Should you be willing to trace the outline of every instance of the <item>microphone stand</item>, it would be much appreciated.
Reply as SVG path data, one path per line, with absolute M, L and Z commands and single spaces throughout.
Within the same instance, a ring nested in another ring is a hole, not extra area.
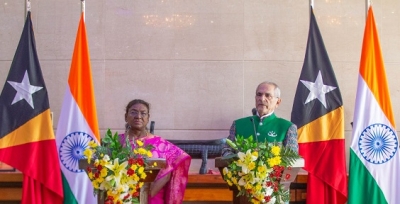
M 257 145 L 258 147 L 258 136 L 256 130 L 253 115 L 250 119 L 253 125 L 253 130 L 254 132 Z

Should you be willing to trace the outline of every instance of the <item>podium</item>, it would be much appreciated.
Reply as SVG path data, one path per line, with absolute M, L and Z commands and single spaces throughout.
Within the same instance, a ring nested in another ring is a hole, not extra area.
M 304 159 L 302 158 L 298 158 L 290 168 L 285 168 L 285 169 L 282 174 L 281 182 L 280 182 L 284 187 L 285 190 L 289 190 L 290 186 L 290 185 L 295 179 L 301 168 L 304 167 Z M 230 156 L 223 157 L 219 157 L 215 158 L 215 167 L 219 168 L 220 173 L 223 178 L 223 168 L 227 167 L 230 163 L 237 159 L 238 159 L 237 155 L 228 155 Z M 230 190 L 232 190 L 233 196 L 233 204 L 249 204 L 248 198 L 245 196 L 237 196 L 238 192 L 239 192 L 237 188 L 234 186 L 230 186 Z
M 147 204 L 148 202 L 148 196 L 150 188 L 150 184 L 155 180 L 158 174 L 161 169 L 165 168 L 166 164 L 166 163 L 165 159 L 159 158 L 148 158 L 147 161 L 148 166 L 153 166 L 154 163 L 158 164 L 154 167 L 146 167 L 145 170 L 147 177 L 144 179 L 139 180 L 145 183 L 144 184 L 140 190 L 140 199 L 139 197 L 140 204 Z M 86 174 L 87 172 L 87 168 L 90 167 L 91 169 L 95 169 L 92 163 L 90 165 L 87 160 L 88 159 L 80 159 L 79 162 L 79 169 L 85 170 Z M 104 201 L 105 195 L 103 196 L 97 195 L 98 204 L 104 204 Z

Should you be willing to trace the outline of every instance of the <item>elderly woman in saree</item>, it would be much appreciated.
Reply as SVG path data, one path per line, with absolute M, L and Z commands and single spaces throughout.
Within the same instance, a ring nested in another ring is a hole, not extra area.
M 152 153 L 152 158 L 164 158 L 166 161 L 166 167 L 159 172 L 154 182 L 151 183 L 148 201 L 149 204 L 178 204 L 182 202 L 188 178 L 188 174 L 191 158 L 188 154 L 178 147 L 159 136 L 150 133 L 147 128 L 150 116 L 150 104 L 144 100 L 138 99 L 134 99 L 127 104 L 125 111 L 126 133 L 120 135 L 120 142 L 126 141 L 126 137 L 133 145 L 135 140 L 139 139 L 144 142 L 145 145 L 150 145 L 154 146 Z

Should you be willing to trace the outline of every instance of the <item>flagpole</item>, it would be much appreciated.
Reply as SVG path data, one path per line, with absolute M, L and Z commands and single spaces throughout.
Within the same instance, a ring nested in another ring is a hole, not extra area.
M 85 0 L 81 0 L 81 11 L 83 14 L 83 20 L 85 20 Z
M 310 5 L 309 9 L 309 13 L 311 17 L 311 13 L 314 8 L 314 0 L 309 0 Z
M 371 1 L 373 0 L 366 0 L 366 20 L 368 16 L 368 12 L 370 5 L 371 7 Z
M 28 12 L 31 11 L 31 4 L 30 0 L 26 0 L 26 10 L 25 17 L 23 18 L 25 18 Z

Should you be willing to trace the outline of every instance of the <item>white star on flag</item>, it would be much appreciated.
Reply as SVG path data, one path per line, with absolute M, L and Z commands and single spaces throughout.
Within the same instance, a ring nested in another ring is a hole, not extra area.
M 30 81 L 26 70 L 24 76 L 24 77 L 21 82 L 21 83 L 11 81 L 7 81 L 17 92 L 11 104 L 12 105 L 19 101 L 23 99 L 25 99 L 30 106 L 34 109 L 33 99 L 32 98 L 32 94 L 42 89 L 43 87 L 34 86 L 30 84 Z
M 321 71 L 319 71 L 318 75 L 315 81 L 315 82 L 300 80 L 310 91 L 310 92 L 305 103 L 306 104 L 317 98 L 324 106 L 326 109 L 326 101 L 325 94 L 337 88 L 332 86 L 324 85 L 321 73 Z

